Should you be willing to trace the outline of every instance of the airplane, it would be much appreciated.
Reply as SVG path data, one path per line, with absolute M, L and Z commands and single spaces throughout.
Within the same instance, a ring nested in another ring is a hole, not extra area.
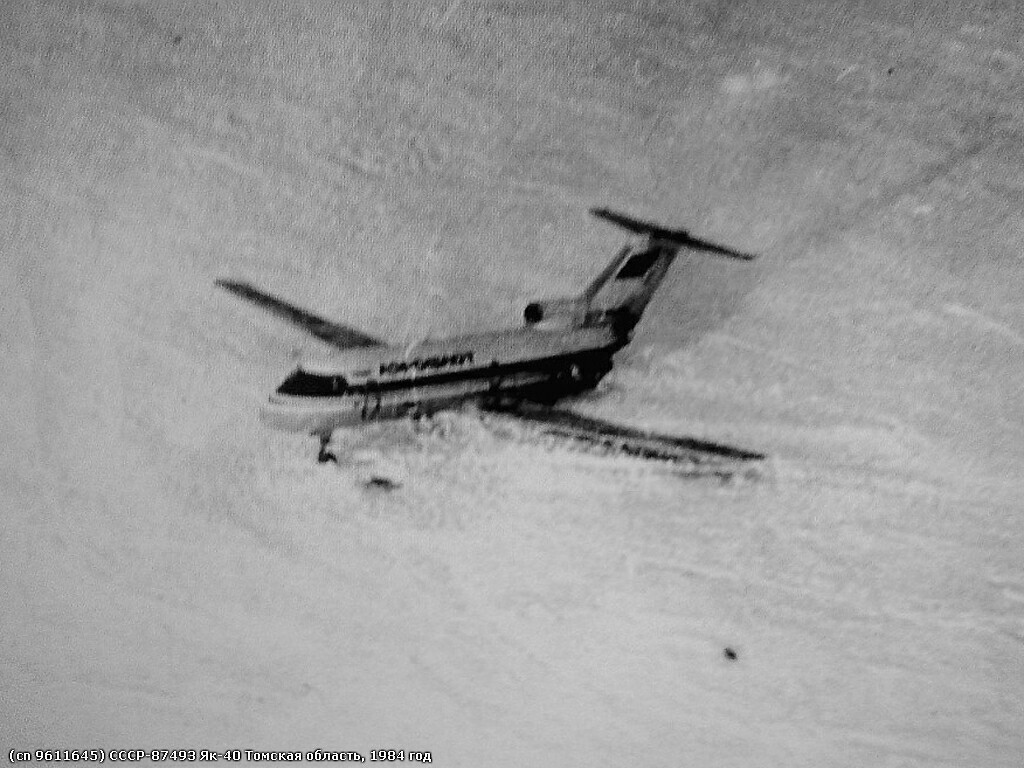
M 604 208 L 593 208 L 590 213 L 629 232 L 631 239 L 579 295 L 528 302 L 521 327 L 439 339 L 430 339 L 406 346 L 392 345 L 309 312 L 244 282 L 221 279 L 216 285 L 284 319 L 334 347 L 336 351 L 324 359 L 304 359 L 270 395 L 260 414 L 262 421 L 272 428 L 309 434 L 320 438 L 319 463 L 338 460 L 327 448 L 335 429 L 357 426 L 373 420 L 423 416 L 474 401 L 485 408 L 514 413 L 518 404 L 552 405 L 558 400 L 593 389 L 613 367 L 613 355 L 627 345 L 645 310 L 681 250 L 749 261 L 756 257 L 691 236 L 686 230 L 672 230 Z M 628 439 L 627 430 L 588 418 L 592 430 Z M 759 458 L 759 454 L 689 441 L 697 446 Z M 681 438 L 660 438 L 679 445 Z

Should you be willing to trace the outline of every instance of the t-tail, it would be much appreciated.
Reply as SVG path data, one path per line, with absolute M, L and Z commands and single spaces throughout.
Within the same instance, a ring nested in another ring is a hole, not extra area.
M 754 256 L 691 236 L 686 230 L 672 230 L 602 208 L 590 210 L 597 217 L 615 224 L 636 236 L 635 240 L 625 246 L 579 296 L 529 303 L 524 313 L 526 324 L 557 328 L 575 328 L 612 323 L 624 339 L 628 337 L 661 284 L 680 249 L 743 260 L 753 260 Z

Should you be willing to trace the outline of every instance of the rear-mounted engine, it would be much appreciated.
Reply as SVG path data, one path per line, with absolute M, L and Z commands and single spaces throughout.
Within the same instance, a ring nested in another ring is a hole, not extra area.
M 524 310 L 524 323 L 529 326 L 536 325 L 559 327 L 576 327 L 583 324 L 586 314 L 586 306 L 576 298 L 563 298 L 529 303 Z

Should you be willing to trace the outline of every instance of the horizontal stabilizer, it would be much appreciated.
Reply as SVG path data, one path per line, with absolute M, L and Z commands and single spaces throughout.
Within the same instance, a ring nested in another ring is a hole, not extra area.
M 646 235 L 652 239 L 666 242 L 731 258 L 746 260 L 754 260 L 755 255 L 744 253 L 691 236 L 687 230 L 672 230 L 619 213 L 610 210 L 606 208 L 593 208 L 590 212 L 595 216 L 636 234 Z
M 251 302 L 297 326 L 313 336 L 341 349 L 360 347 L 384 346 L 384 343 L 357 330 L 333 322 L 305 310 L 284 300 L 266 293 L 245 282 L 222 280 L 216 280 L 215 284 L 225 290 Z

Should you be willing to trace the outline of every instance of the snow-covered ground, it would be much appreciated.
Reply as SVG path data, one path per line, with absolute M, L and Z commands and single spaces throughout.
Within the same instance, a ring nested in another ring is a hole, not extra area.
M 1017 766 L 1024 755 L 1024 265 L 1022 261 L 1024 14 L 1015 3 L 797 2 L 682 3 L 663 0 L 163 3 L 8 0 L 0 7 L 0 350 L 0 499 L 0 747 L 10 748 L 429 749 L 436 765 Z M 337 437 L 346 450 L 340 467 L 315 466 L 312 440 L 267 432 L 255 409 L 312 340 L 213 288 L 215 277 L 240 278 L 393 341 L 515 324 L 526 300 L 570 292 L 592 276 L 620 243 L 620 235 L 584 212 L 604 204 L 762 254 L 753 264 L 681 260 L 588 413 L 768 452 L 767 479 L 730 485 L 687 481 L 628 459 L 604 459 L 499 436 L 469 413 L 444 417 L 433 434 L 395 425 Z M 364 487 L 371 473 L 398 479 L 397 490 Z

